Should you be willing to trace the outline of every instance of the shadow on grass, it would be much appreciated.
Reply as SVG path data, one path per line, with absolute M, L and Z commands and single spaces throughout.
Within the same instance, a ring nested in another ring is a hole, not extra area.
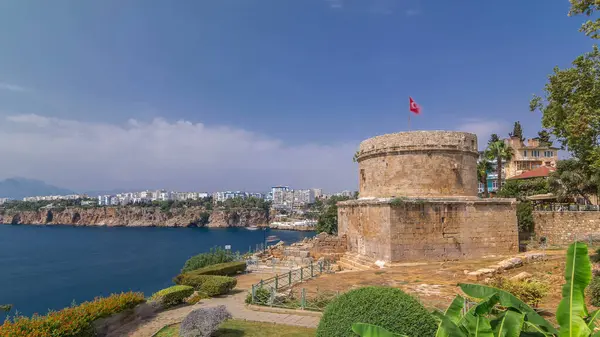
M 212 333 L 212 337 L 241 337 L 246 335 L 243 331 L 236 329 L 232 329 L 222 328 L 218 330 L 213 334 Z

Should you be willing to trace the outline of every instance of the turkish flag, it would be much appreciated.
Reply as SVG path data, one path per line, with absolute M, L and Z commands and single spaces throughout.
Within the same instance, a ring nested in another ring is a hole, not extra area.
M 409 97 L 409 107 L 410 111 L 416 114 L 420 114 L 421 110 L 421 107 L 411 98 L 413 97 Z

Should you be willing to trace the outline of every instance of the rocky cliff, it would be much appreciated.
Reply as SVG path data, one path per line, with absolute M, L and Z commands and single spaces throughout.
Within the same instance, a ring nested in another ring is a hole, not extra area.
M 95 226 L 118 226 L 141 227 L 147 226 L 178 227 L 201 227 L 200 220 L 206 210 L 200 207 L 174 208 L 167 211 L 152 207 L 109 207 L 91 208 L 76 207 L 59 210 L 19 211 L 5 210 L 0 213 L 0 224 L 64 225 Z M 220 210 L 208 211 L 210 215 L 207 227 L 240 227 L 268 225 L 268 215 L 266 211 L 255 209 L 233 209 L 231 210 Z

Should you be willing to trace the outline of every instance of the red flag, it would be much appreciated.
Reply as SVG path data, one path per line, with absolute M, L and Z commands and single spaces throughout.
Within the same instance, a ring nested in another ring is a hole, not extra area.
M 410 111 L 416 114 L 420 114 L 421 110 L 421 107 L 411 98 L 413 97 L 409 97 L 409 107 Z

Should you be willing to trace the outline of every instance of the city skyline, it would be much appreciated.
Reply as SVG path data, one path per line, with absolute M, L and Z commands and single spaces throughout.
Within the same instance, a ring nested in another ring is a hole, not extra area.
M 352 157 L 361 141 L 375 135 L 408 130 L 408 95 L 422 106 L 422 114 L 411 119 L 411 129 L 467 131 L 479 135 L 480 149 L 492 132 L 507 136 L 514 121 L 521 120 L 526 136 L 534 136 L 540 128 L 540 114 L 528 112 L 530 95 L 541 92 L 553 66 L 567 67 L 576 56 L 591 49 L 591 42 L 577 31 L 585 17 L 568 17 L 568 1 L 546 2 L 540 15 L 539 4 L 514 0 L 488 4 L 473 0 L 456 4 L 426 0 L 336 0 L 279 1 L 275 0 L 157 2 L 150 6 L 143 2 L 82 2 L 33 0 L 29 2 L 2 2 L 0 6 L 0 86 L 0 179 L 18 176 L 41 180 L 78 191 L 167 187 L 176 191 L 198 186 L 210 190 L 255 190 L 285 181 L 295 186 L 319 186 L 329 191 L 356 189 L 357 173 Z

